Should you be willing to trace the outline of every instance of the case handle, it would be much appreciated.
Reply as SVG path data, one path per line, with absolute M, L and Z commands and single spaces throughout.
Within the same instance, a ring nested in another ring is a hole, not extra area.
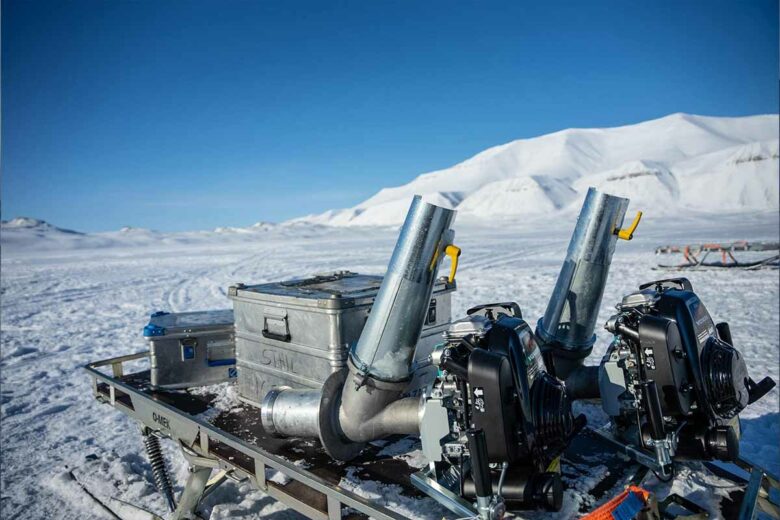
M 291 340 L 291 336 L 289 333 L 283 334 L 279 334 L 271 332 L 267 329 L 262 329 L 262 334 L 265 338 L 277 340 L 277 341 L 288 342 Z
M 264 327 L 261 332 L 263 337 L 283 342 L 291 342 L 291 336 L 289 330 L 286 313 L 284 316 L 264 316 Z M 269 326 L 269 322 L 276 322 L 280 323 L 281 327 L 272 327 L 278 330 L 273 332 Z M 279 329 L 283 328 L 283 332 Z

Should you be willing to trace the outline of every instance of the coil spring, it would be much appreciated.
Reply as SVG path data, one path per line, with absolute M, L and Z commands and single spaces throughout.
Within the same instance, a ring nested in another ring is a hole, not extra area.
M 167 470 L 159 439 L 155 434 L 147 430 L 144 433 L 143 441 L 152 470 L 154 480 L 158 491 L 162 494 L 166 501 L 170 511 L 175 511 L 176 507 L 174 497 L 173 490 Z

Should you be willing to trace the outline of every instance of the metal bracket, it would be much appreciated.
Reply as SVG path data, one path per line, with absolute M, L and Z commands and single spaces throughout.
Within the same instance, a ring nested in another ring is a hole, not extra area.
M 206 494 L 207 488 L 212 470 L 212 467 L 206 467 L 192 466 L 185 487 L 180 496 L 176 510 L 172 516 L 172 520 L 189 520 L 199 518 L 195 511 L 199 504 Z M 213 487 L 209 492 L 213 491 Z
M 429 467 L 411 475 L 410 479 L 412 484 L 418 489 L 431 497 L 443 506 L 454 513 L 460 518 L 473 518 L 479 515 L 477 510 L 468 502 L 442 485 L 436 480 L 435 475 Z

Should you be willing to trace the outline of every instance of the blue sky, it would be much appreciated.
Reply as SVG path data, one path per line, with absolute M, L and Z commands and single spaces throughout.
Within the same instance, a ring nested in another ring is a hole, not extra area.
M 574 2 L 382 2 L 82 1 L 52 2 L 17 0 L 2 1 L 2 218 L 24 215 L 42 218 L 60 226 L 90 231 L 115 229 L 127 225 L 166 230 L 206 229 L 221 225 L 247 225 L 260 220 L 279 220 L 358 203 L 385 186 L 401 184 L 424 172 L 453 165 L 490 146 L 570 127 L 610 126 L 641 121 L 679 111 L 709 115 L 745 115 L 778 112 L 778 9 L 776 1 Z

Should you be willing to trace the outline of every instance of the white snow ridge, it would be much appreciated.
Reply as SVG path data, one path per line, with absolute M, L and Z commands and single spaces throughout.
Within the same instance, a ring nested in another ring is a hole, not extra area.
M 575 207 L 590 185 L 611 193 L 631 198 L 634 209 L 651 209 L 654 213 L 763 211 L 778 208 L 778 115 L 768 115 L 728 118 L 674 114 L 634 125 L 602 129 L 570 129 L 529 139 L 522 139 L 488 149 L 450 168 L 420 175 L 404 186 L 382 189 L 374 196 L 352 208 L 303 217 L 300 221 L 335 226 L 397 225 L 403 221 L 411 195 L 421 194 L 431 202 L 459 210 L 459 219 L 492 220 L 516 217 L 541 216 Z

